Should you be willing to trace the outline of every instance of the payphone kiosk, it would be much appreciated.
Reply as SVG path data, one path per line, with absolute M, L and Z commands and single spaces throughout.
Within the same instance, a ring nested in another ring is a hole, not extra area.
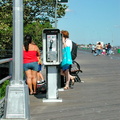
M 61 34 L 59 29 L 44 29 L 43 32 L 43 63 L 46 67 L 46 74 L 47 90 L 46 99 L 43 99 L 43 102 L 62 102 L 62 99 L 59 99 L 58 95 L 58 91 L 57 84 L 59 78 L 58 77 L 58 73 L 59 69 L 58 68 L 61 62 L 62 57 L 61 59 L 62 54 L 61 56 L 62 48 L 62 41 Z

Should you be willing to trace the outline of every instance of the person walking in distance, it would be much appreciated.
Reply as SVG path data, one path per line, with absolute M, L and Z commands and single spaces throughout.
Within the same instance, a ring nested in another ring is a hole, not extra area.
M 107 48 L 107 55 L 110 55 L 111 49 L 112 48 L 110 44 L 111 43 L 108 43 Z
M 95 52 L 96 48 L 94 44 L 92 44 L 92 51 L 90 52 L 95 53 L 96 53 L 96 50 Z
M 101 55 L 103 48 L 101 42 L 98 42 L 96 46 L 97 51 L 96 52 L 98 56 Z

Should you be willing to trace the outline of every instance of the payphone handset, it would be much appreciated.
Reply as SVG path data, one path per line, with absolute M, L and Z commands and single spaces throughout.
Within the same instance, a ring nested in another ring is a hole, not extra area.
M 59 65 L 61 61 L 61 55 L 62 47 L 62 43 L 60 31 L 59 29 L 44 29 L 43 32 L 43 64 L 46 65 Z

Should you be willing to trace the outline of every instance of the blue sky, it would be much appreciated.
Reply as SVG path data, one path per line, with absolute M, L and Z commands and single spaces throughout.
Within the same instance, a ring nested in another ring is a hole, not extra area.
M 69 2 L 65 4 L 69 6 L 69 7 L 66 13 L 65 17 L 58 19 L 58 23 L 57 25 L 58 29 L 63 30 L 68 30 L 70 34 L 70 39 L 74 41 L 79 44 L 87 44 L 92 43 L 96 44 L 97 41 L 101 41 L 105 43 L 105 44 L 109 42 L 112 44 L 110 45 L 120 45 L 120 0 L 69 0 Z

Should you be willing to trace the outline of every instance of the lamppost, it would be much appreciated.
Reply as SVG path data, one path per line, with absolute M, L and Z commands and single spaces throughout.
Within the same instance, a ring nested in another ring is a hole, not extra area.
M 55 28 L 57 28 L 57 8 L 58 0 L 56 0 L 55 3 Z
M 28 87 L 23 80 L 23 46 L 23 0 L 13 0 L 13 66 L 12 75 L 12 79 L 9 86 L 7 86 L 5 100 L 5 108 L 4 119 L 10 120 L 15 119 L 22 119 L 26 120 L 30 119 L 29 101 L 29 98 Z
M 57 28 L 57 11 L 58 3 L 68 3 L 68 0 L 55 0 L 55 28 Z

